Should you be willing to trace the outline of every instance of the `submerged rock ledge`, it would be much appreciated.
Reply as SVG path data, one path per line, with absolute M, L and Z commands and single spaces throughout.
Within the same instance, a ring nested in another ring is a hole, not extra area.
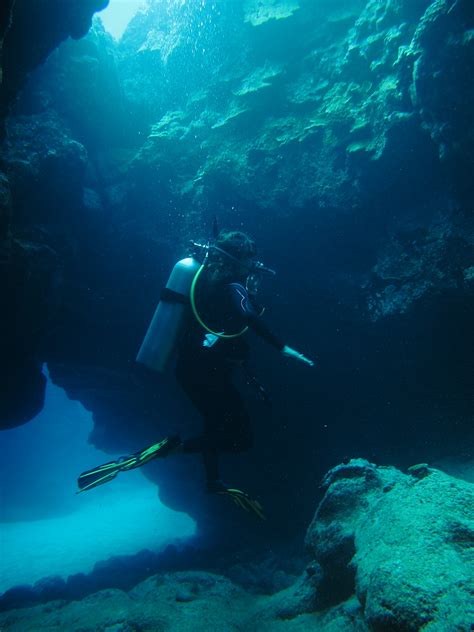
M 234 629 L 269 632 L 282 630 L 357 631 L 417 631 L 472 630 L 474 622 L 474 578 L 472 572 L 474 544 L 474 485 L 423 464 L 412 468 L 405 474 L 395 468 L 377 466 L 362 459 L 354 459 L 332 469 L 322 481 L 327 490 L 306 533 L 306 543 L 312 558 L 305 571 L 291 587 L 269 596 L 255 593 L 221 575 L 203 571 L 184 571 L 153 575 L 130 590 L 106 589 L 78 601 L 57 600 L 33 607 L 7 611 L 0 615 L 0 629 L 14 631 L 66 629 L 122 631 L 168 630 L 219 631 Z

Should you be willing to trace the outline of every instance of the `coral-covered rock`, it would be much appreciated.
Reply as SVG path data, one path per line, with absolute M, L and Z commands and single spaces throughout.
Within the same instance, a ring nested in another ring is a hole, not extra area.
M 413 306 L 459 286 L 460 275 L 474 260 L 463 191 L 470 186 L 474 94 L 464 84 L 472 63 L 472 9 L 468 3 L 371 1 L 349 3 L 345 12 L 332 5 L 321 9 L 310 3 L 247 2 L 242 13 L 231 11 L 213 17 L 215 29 L 224 30 L 231 19 L 240 47 L 219 58 L 212 70 L 196 52 L 188 61 L 204 81 L 193 91 L 189 81 L 184 90 L 182 73 L 176 73 L 172 103 L 150 93 L 187 51 L 189 43 L 178 28 L 170 44 L 152 38 L 157 20 L 195 29 L 185 8 L 175 7 L 169 16 L 157 9 L 136 18 L 121 45 L 123 57 L 135 60 L 121 64 L 127 98 L 133 104 L 137 98 L 155 104 L 159 117 L 142 103 L 140 110 L 149 121 L 149 131 L 132 164 L 131 179 L 137 188 L 154 173 L 159 174 L 146 196 L 160 196 L 193 209 L 187 216 L 188 229 L 198 226 L 203 209 L 217 206 L 225 217 L 237 206 L 258 209 L 261 216 L 313 210 L 315 221 L 352 210 L 369 226 L 383 228 L 384 236 L 375 228 L 379 247 L 379 263 L 364 274 L 365 315 L 374 320 L 409 311 Z M 290 51 L 271 48 L 266 38 L 287 42 L 296 31 L 308 34 Z M 425 233 L 428 246 L 411 249 L 402 235 L 418 228 Z M 442 183 L 447 176 L 456 180 L 457 190 L 447 190 Z M 145 81 L 152 58 L 157 69 L 152 81 Z M 382 267 L 398 267 L 399 271 L 385 276 Z M 448 152 L 457 163 L 443 161 Z M 267 57 L 259 57 L 260 47 L 265 47 Z M 451 257 L 452 246 L 458 250 L 458 257 Z M 408 260 L 412 269 L 402 269 Z M 389 246 L 398 243 L 397 252 Z
M 322 485 L 329 487 L 306 534 L 306 543 L 323 571 L 323 578 L 318 589 L 322 599 L 333 605 L 346 599 L 354 592 L 355 570 L 351 562 L 356 551 L 355 534 L 357 521 L 364 517 L 374 497 L 378 497 L 382 489 L 391 487 L 397 474 L 395 470 L 384 471 L 361 459 L 357 459 L 333 469 L 326 476 Z
M 474 488 L 472 484 L 451 477 L 438 470 L 427 468 L 425 476 L 419 477 L 417 467 L 408 476 L 391 467 L 376 467 L 366 461 L 359 459 L 333 469 L 323 482 L 329 487 L 307 532 L 306 543 L 324 572 L 317 592 L 329 595 L 334 602 L 342 601 L 355 592 L 364 609 L 364 615 L 370 630 L 418 630 L 422 627 L 431 630 L 442 630 L 447 620 L 452 628 L 467 630 L 474 620 L 472 560 L 472 548 L 474 544 Z
M 411 46 L 417 58 L 414 68 L 412 91 L 412 98 L 415 106 L 419 111 L 423 122 L 438 146 L 441 159 L 446 159 L 472 163 L 471 159 L 474 142 L 474 116 L 472 106 L 474 99 L 474 88 L 471 82 L 466 82 L 466 78 L 474 72 L 474 11 L 472 3 L 467 0 L 461 0 L 451 3 L 439 0 L 431 4 L 421 19 Z
M 464 273 L 471 265 L 474 258 L 473 222 L 467 210 L 463 212 L 458 209 L 451 211 L 447 209 L 444 214 L 440 213 L 430 226 L 422 228 L 420 224 L 416 227 L 400 227 L 391 237 L 380 251 L 378 261 L 374 267 L 371 281 L 367 284 L 369 313 L 373 320 L 396 314 L 406 313 L 420 300 L 450 293 L 457 294 L 472 295 L 473 289 L 469 280 L 469 275 Z
M 0 119 L 2 123 L 11 102 L 17 95 L 29 72 L 42 63 L 59 44 L 69 36 L 75 39 L 83 37 L 90 28 L 93 14 L 107 6 L 109 0 L 70 0 L 66 2 L 59 0 L 49 0 L 40 3 L 30 2 L 26 0 L 18 0 L 13 2 L 2 3 L 2 11 L 0 18 L 1 81 L 0 86 Z
M 72 138 L 69 131 L 62 121 L 53 113 L 45 113 L 35 117 L 20 116 L 10 120 L 8 126 L 8 138 L 4 143 L 2 156 L 5 167 L 8 171 L 15 209 L 15 217 L 17 225 L 21 222 L 26 227 L 31 220 L 45 224 L 59 223 L 65 225 L 68 221 L 72 210 L 82 204 L 84 178 L 87 161 L 87 152 L 83 145 Z
M 68 245 L 68 239 L 82 203 L 83 183 L 87 155 L 83 146 L 70 138 L 61 123 L 53 117 L 47 115 L 33 120 L 27 117 L 17 119 L 9 124 L 10 136 L 3 146 L 2 161 L 9 180 L 2 178 L 2 219 L 5 229 L 2 245 L 2 299 L 3 303 L 1 341 L 3 364 L 2 368 L 0 417 L 2 427 L 10 427 L 27 421 L 40 411 L 43 405 L 45 379 L 41 372 L 40 344 L 60 306 L 64 264 L 64 253 Z M 15 214 L 10 220 L 9 199 Z
M 43 405 L 46 380 L 42 373 L 38 355 L 38 347 L 41 340 L 42 328 L 46 326 L 55 305 L 54 292 L 57 281 L 56 270 L 57 260 L 55 252 L 45 244 L 36 243 L 25 240 L 12 239 L 8 245 L 7 256 L 1 263 L 3 275 L 2 282 L 2 326 L 0 334 L 0 345 L 3 362 L 0 371 L 0 428 L 13 427 L 27 422 L 42 410 Z

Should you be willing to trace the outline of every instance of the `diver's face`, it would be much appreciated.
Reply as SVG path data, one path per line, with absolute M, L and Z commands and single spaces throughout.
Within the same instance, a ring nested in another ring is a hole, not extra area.
M 240 265 L 237 263 L 234 267 L 235 272 L 239 278 L 242 281 L 247 279 L 254 274 L 254 265 L 252 259 L 244 259 Z
M 252 269 L 252 262 L 246 259 L 240 262 L 238 259 L 230 259 L 224 256 L 220 259 L 220 263 L 223 269 L 227 272 L 229 276 L 234 277 L 235 280 L 239 280 L 244 281 L 251 271 Z
M 211 256 L 211 261 L 219 271 L 219 275 L 222 280 L 237 281 L 242 282 L 244 285 L 248 276 L 252 274 L 255 268 L 254 260 L 250 257 L 243 258 L 241 259 L 234 255 L 227 252 L 219 247 L 215 247 Z

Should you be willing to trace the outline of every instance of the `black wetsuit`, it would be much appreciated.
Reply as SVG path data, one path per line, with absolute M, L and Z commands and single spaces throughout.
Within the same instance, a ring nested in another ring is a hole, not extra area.
M 254 441 L 249 416 L 240 394 L 232 381 L 233 368 L 247 362 L 249 348 L 244 335 L 228 339 L 219 338 L 212 346 L 205 346 L 206 332 L 194 317 L 190 315 L 190 322 L 179 348 L 176 377 L 195 407 L 203 417 L 204 429 L 202 435 L 183 441 L 183 451 L 190 453 L 202 453 L 205 467 L 208 487 L 212 489 L 213 483 L 219 479 L 218 452 L 238 452 L 248 450 Z M 249 327 L 278 350 L 283 349 L 283 344 L 268 328 L 260 318 L 244 286 L 239 283 L 226 283 L 214 286 L 209 290 L 200 293 L 200 298 L 196 302 L 199 314 L 208 327 L 215 331 L 229 333 L 239 332 L 245 327 Z

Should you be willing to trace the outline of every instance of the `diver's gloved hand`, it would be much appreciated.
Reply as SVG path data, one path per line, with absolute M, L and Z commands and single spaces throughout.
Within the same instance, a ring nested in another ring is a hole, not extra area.
M 314 366 L 314 362 L 302 354 L 291 348 L 285 345 L 283 349 L 282 350 L 283 355 L 290 357 L 309 365 L 310 366 Z

